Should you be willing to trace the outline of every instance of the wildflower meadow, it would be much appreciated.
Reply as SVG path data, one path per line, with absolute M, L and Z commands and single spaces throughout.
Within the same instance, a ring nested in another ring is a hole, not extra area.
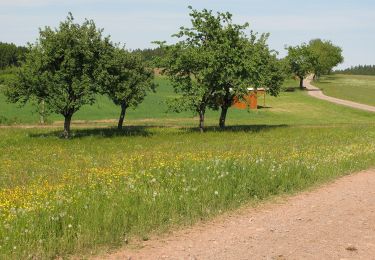
M 374 125 L 332 127 L 272 127 L 265 129 L 240 127 L 231 131 L 213 131 L 203 134 L 188 129 L 148 127 L 146 133 L 128 131 L 125 136 L 106 136 L 112 129 L 101 129 L 95 135 L 76 138 L 68 142 L 50 134 L 50 130 L 32 130 L 14 129 L 2 130 L 0 145 L 2 152 L 0 156 L 1 185 L 0 196 L 0 258 L 26 259 L 49 258 L 77 253 L 94 252 L 104 245 L 121 245 L 133 239 L 147 239 L 152 234 L 164 231 L 175 226 L 188 225 L 249 203 L 256 203 L 276 195 L 289 194 L 332 179 L 341 175 L 372 166 L 375 160 Z

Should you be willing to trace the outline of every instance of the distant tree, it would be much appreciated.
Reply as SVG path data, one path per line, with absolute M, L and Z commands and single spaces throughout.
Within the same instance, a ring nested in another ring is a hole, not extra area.
M 294 75 L 298 77 L 300 82 L 300 88 L 304 88 L 303 84 L 304 78 L 314 71 L 314 67 L 313 69 L 313 65 L 315 62 L 315 58 L 312 53 L 311 50 L 308 45 L 304 44 L 300 44 L 302 45 L 292 47 L 292 46 L 287 47 L 288 53 L 286 59 L 289 63 L 290 69 Z
M 329 41 L 323 41 L 320 39 L 315 39 L 310 41 L 308 46 L 314 58 L 312 66 L 314 74 L 314 78 L 318 78 L 322 75 L 331 73 L 332 69 L 344 61 L 342 54 L 342 49 L 339 47 L 334 45 Z
M 71 121 L 73 114 L 79 110 L 84 104 L 92 104 L 95 100 L 95 95 L 98 89 L 96 78 L 100 73 L 101 66 L 99 66 L 103 54 L 110 50 L 111 45 L 108 37 L 103 39 L 102 30 L 96 28 L 95 23 L 91 20 L 86 20 L 82 25 L 74 23 L 74 17 L 70 13 L 66 20 L 60 23 L 59 28 L 53 30 L 49 26 L 40 31 L 40 36 L 36 43 L 29 46 L 29 52 L 18 73 L 18 80 L 8 88 L 7 95 L 10 101 L 24 103 L 33 98 L 41 102 L 45 102 L 47 108 L 56 113 L 64 115 L 64 129 L 63 136 L 69 139 Z
M 157 67 L 157 61 L 165 55 L 164 51 L 162 48 L 158 47 L 156 48 L 137 49 L 136 49 L 132 51 L 132 53 L 137 54 L 138 54 L 147 65 L 153 67 Z
M 17 66 L 21 63 L 20 62 L 24 60 L 25 53 L 27 52 L 27 48 L 25 47 L 19 47 L 12 43 L 6 43 L 0 42 L 0 69 L 3 69 L 10 66 Z
M 121 111 L 118 123 L 118 129 L 122 129 L 127 108 L 131 107 L 134 108 L 138 106 L 144 99 L 148 91 L 156 89 L 153 80 L 153 70 L 147 67 L 140 55 L 132 53 L 120 48 L 113 48 L 113 52 L 107 56 L 107 59 L 103 59 L 105 69 L 101 70 L 102 72 L 101 79 L 103 80 L 102 89 L 102 93 L 107 94 L 115 104 L 121 106 Z

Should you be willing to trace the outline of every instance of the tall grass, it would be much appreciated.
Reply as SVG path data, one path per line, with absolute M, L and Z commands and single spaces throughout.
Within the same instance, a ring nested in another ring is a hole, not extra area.
M 0 170 L 2 174 L 0 186 L 0 258 L 14 259 L 29 258 L 48 258 L 81 252 L 103 245 L 118 245 L 137 237 L 145 239 L 153 232 L 162 231 L 176 225 L 191 224 L 253 201 L 260 201 L 275 195 L 295 192 L 353 171 L 375 166 L 375 126 L 370 124 L 361 126 L 319 127 L 296 127 L 276 126 L 236 127 L 224 132 L 212 130 L 202 135 L 190 129 L 148 128 L 130 130 L 120 133 L 110 129 L 88 130 L 76 133 L 76 138 L 67 143 L 44 130 L 4 130 L 0 132 Z

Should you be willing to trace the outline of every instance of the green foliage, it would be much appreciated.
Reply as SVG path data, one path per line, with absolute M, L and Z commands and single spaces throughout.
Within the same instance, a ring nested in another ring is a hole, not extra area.
M 27 47 L 19 47 L 12 43 L 6 43 L 0 42 L 0 70 L 11 66 L 17 66 L 21 63 L 20 62 L 24 60 L 24 57 L 27 51 Z
M 140 55 L 140 56 L 144 62 L 153 67 L 158 67 L 158 62 L 157 62 L 160 58 L 164 57 L 165 53 L 163 49 L 159 47 L 155 48 L 137 49 L 136 49 L 132 51 L 132 53 Z
M 290 46 L 287 48 L 288 52 L 286 59 L 288 61 L 290 68 L 291 72 L 300 79 L 300 87 L 303 88 L 303 79 L 313 71 L 314 56 L 313 55 L 309 46 L 305 44 L 302 44 L 298 46 Z
M 309 42 L 309 47 L 311 52 L 314 57 L 312 67 L 313 67 L 313 71 L 316 77 L 320 77 L 322 75 L 331 73 L 332 69 L 344 61 L 342 54 L 342 49 L 339 47 L 334 45 L 329 41 L 323 41 L 320 39 L 314 39 Z
M 244 81 L 246 86 L 250 86 L 256 88 L 265 88 L 268 94 L 275 97 L 279 95 L 281 88 L 286 78 L 287 72 L 287 66 L 284 60 L 279 60 L 277 57 L 277 52 L 270 50 L 267 44 L 268 35 L 262 35 L 257 42 L 255 39 L 251 44 L 247 43 L 249 48 L 254 48 L 254 51 L 245 51 L 244 56 L 244 61 L 248 63 L 245 65 L 249 67 L 246 68 L 247 74 L 248 82 Z
M 54 30 L 48 27 L 40 31 L 40 36 L 36 43 L 29 46 L 29 52 L 26 56 L 26 59 L 18 73 L 18 80 L 8 88 L 7 95 L 10 101 L 24 103 L 34 98 L 39 102 L 45 102 L 48 109 L 53 112 L 61 114 L 65 117 L 64 132 L 65 137 L 69 136 L 71 119 L 74 113 L 78 111 L 84 104 L 92 104 L 95 100 L 95 94 L 98 88 L 96 77 L 101 72 L 98 71 L 101 58 L 110 48 L 109 38 L 102 38 L 102 30 L 97 29 L 93 21 L 87 20 L 81 25 L 74 23 L 73 17 L 70 13 L 66 20 L 60 23 L 59 28 Z
M 106 68 L 101 71 L 103 72 L 99 80 L 103 81 L 101 92 L 108 95 L 111 100 L 117 105 L 121 105 L 121 113 L 118 126 L 121 130 L 126 110 L 129 107 L 133 108 L 137 107 L 144 99 L 148 91 L 156 89 L 153 83 L 153 73 L 152 69 L 147 68 L 145 62 L 144 63 L 139 55 L 127 52 L 126 50 L 115 47 L 110 55 L 108 55 L 106 59 L 102 59 L 102 66 Z
M 335 73 L 353 75 L 375 75 L 375 65 L 359 65 L 357 66 L 353 66 L 349 68 L 342 70 L 336 70 Z
M 0 70 L 0 85 L 6 85 L 10 83 L 11 82 L 16 79 L 16 73 L 18 69 L 17 67 L 7 67 L 5 68 Z
M 288 53 L 286 60 L 289 64 L 290 71 L 296 76 L 300 79 L 300 87 L 303 88 L 303 79 L 310 74 L 314 72 L 314 78 L 317 78 L 324 74 L 329 74 L 335 66 L 343 62 L 342 49 L 339 47 L 334 45 L 329 41 L 323 41 L 320 39 L 312 39 L 308 45 L 304 43 L 298 46 L 291 46 L 287 47 Z
M 275 53 L 271 52 L 266 44 L 268 35 L 264 34 L 257 38 L 256 34 L 252 32 L 248 36 L 244 32 L 248 24 L 239 25 L 232 23 L 232 15 L 228 13 L 217 13 L 216 16 L 210 11 L 206 9 L 198 11 L 188 7 L 192 10 L 190 14 L 192 24 L 191 28 L 181 27 L 179 32 L 174 36 L 180 39 L 179 43 L 169 46 L 161 45 L 167 52 L 163 66 L 167 75 L 171 78 L 175 89 L 181 96 L 172 103 L 177 111 L 184 109 L 194 111 L 200 115 L 200 128 L 203 129 L 204 115 L 207 107 L 216 110 L 221 108 L 222 112 L 219 125 L 225 127 L 226 114 L 228 109 L 232 104 L 235 96 L 242 97 L 248 93 L 248 87 L 266 87 L 272 95 L 277 95 L 283 80 L 283 73 L 276 58 Z

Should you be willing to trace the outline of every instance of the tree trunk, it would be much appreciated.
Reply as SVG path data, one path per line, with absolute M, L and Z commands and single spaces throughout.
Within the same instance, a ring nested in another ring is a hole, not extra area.
M 121 104 L 121 111 L 118 123 L 118 130 L 122 130 L 123 126 L 123 123 L 125 118 L 127 106 L 126 107 L 126 102 L 125 102 Z
M 74 114 L 70 113 L 66 115 L 63 116 L 65 117 L 64 124 L 64 128 L 63 137 L 66 139 L 70 138 L 70 130 L 72 115 Z
M 205 111 L 199 111 L 199 128 L 201 133 L 205 132 L 204 131 L 204 121 Z
M 300 77 L 300 88 L 303 89 L 304 89 L 304 83 L 303 85 L 304 78 L 302 77 Z
M 40 124 L 43 124 L 41 125 L 45 124 L 45 102 L 43 99 L 40 103 Z
M 227 105 L 223 105 L 222 107 L 221 105 L 221 113 L 219 121 L 219 127 L 222 129 L 226 128 L 225 127 L 226 118 L 228 109 L 228 106 Z

